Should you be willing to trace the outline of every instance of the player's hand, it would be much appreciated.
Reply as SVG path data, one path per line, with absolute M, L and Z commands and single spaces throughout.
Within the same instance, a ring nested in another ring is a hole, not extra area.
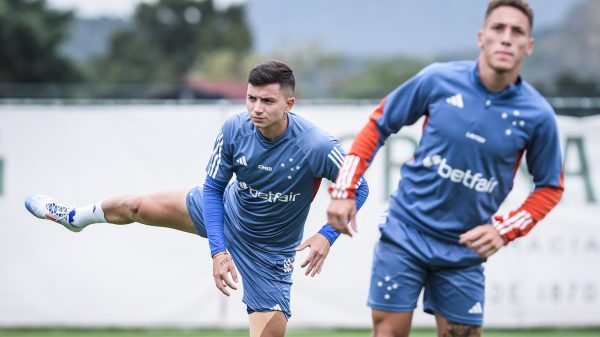
M 321 272 L 323 265 L 328 254 L 330 248 L 330 244 L 328 240 L 324 236 L 319 233 L 316 233 L 308 239 L 295 249 L 298 252 L 303 250 L 308 247 L 310 247 L 309 254 L 299 267 L 303 268 L 308 266 L 305 271 L 305 275 L 309 275 L 313 277 Z
M 231 257 L 227 252 L 221 252 L 213 255 L 213 275 L 215 282 L 216 287 L 226 296 L 231 296 L 227 288 L 228 287 L 234 290 L 238 290 L 236 284 L 238 280 L 237 272 L 235 266 Z M 232 276 L 230 280 L 229 274 Z
M 357 226 L 355 218 L 356 210 L 355 200 L 351 199 L 332 199 L 327 211 L 328 224 L 333 228 L 339 232 L 351 236 L 357 232 Z
M 504 246 L 504 241 L 495 227 L 490 224 L 484 224 L 476 227 L 464 233 L 460 236 L 459 243 L 465 245 L 475 251 L 481 258 L 487 258 L 495 253 Z

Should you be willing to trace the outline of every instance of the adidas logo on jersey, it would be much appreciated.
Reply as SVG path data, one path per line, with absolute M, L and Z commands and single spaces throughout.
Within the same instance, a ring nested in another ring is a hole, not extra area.
M 462 109 L 464 106 L 462 96 L 461 94 L 457 94 L 455 95 L 450 97 L 446 99 L 446 102 L 451 105 L 455 106 Z
M 237 163 L 244 166 L 248 166 L 246 159 L 246 157 L 244 156 L 239 157 L 236 161 L 236 163 Z
M 480 302 L 476 302 L 476 304 L 470 309 L 469 309 L 468 313 L 471 314 L 482 314 L 483 312 L 483 308 Z

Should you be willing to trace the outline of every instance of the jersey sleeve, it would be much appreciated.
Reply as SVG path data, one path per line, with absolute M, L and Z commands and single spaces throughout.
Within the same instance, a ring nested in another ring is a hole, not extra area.
M 318 132 L 318 135 L 314 133 L 307 137 L 311 146 L 310 152 L 307 157 L 310 158 L 311 167 L 314 178 L 325 178 L 333 182 L 338 175 L 345 153 L 337 140 L 323 132 L 314 129 L 313 132 Z M 358 210 L 363 205 L 368 195 L 368 186 L 365 179 L 361 177 L 356 186 L 359 191 L 359 196 L 355 201 Z M 340 234 L 328 224 L 325 224 L 318 232 L 327 239 L 332 246 Z
M 208 163 L 206 167 L 206 175 L 211 178 L 223 182 L 229 182 L 233 174 L 233 158 L 231 145 L 234 141 L 235 128 L 237 117 L 236 115 L 225 122 L 215 140 Z
M 203 216 L 207 234 L 211 256 L 226 250 L 226 246 L 224 232 L 224 210 L 223 197 L 225 189 L 227 185 L 226 183 L 207 177 L 204 184 L 202 202 L 203 212 Z
M 335 183 L 328 189 L 333 199 L 355 198 L 355 187 L 359 179 L 364 173 L 379 149 L 390 135 L 397 132 L 404 126 L 413 124 L 421 117 L 426 114 L 429 101 L 429 94 L 435 71 L 435 64 L 426 68 L 393 91 L 381 101 L 353 142 L 351 149 L 345 158 Z
M 316 178 L 325 178 L 331 181 L 334 181 L 338 173 L 345 155 L 345 152 L 337 140 L 323 131 L 315 128 L 304 135 L 303 139 L 307 158 L 308 158 L 312 174 Z
M 214 143 L 206 170 L 207 177 L 204 184 L 203 193 L 203 213 L 211 255 L 214 256 L 215 254 L 226 250 L 224 235 L 224 214 L 223 195 L 226 186 L 233 174 L 232 155 L 232 149 L 230 145 L 233 141 L 237 115 L 226 121 L 219 132 Z
M 560 147 L 560 140 L 556 121 L 553 115 L 547 115 L 539 125 L 535 129 L 534 137 L 527 146 L 526 157 L 529 172 L 533 177 L 533 181 L 536 188 L 545 187 L 563 187 L 563 183 L 561 178 L 562 172 L 562 155 Z
M 366 180 L 362 176 L 356 189 L 356 193 L 355 204 L 357 211 L 358 212 L 368 197 L 369 191 L 368 185 Z M 334 243 L 340 235 L 340 233 L 334 229 L 327 222 L 318 232 L 325 237 L 329 242 L 331 246 Z
M 555 119 L 553 113 L 547 115 L 535 129 L 535 133 L 528 145 L 526 152 L 526 159 L 529 171 L 533 178 L 535 189 L 519 208 L 504 216 L 496 215 L 492 221 L 494 225 L 504 240 L 505 244 L 521 236 L 525 235 L 554 208 L 561 198 L 564 191 L 562 159 L 559 136 Z

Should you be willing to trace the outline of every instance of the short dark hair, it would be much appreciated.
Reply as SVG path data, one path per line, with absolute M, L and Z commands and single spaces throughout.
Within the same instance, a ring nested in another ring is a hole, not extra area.
M 527 2 L 523 0 L 491 0 L 488 6 L 486 11 L 485 18 L 487 19 L 492 12 L 499 7 L 505 6 L 509 6 L 517 9 L 527 16 L 529 22 L 530 30 L 533 26 L 533 20 L 534 16 L 533 11 Z
M 282 62 L 274 60 L 267 60 L 255 65 L 251 70 L 248 77 L 248 83 L 254 86 L 262 86 L 277 83 L 279 83 L 282 89 L 290 89 L 293 94 L 295 87 L 295 78 L 292 69 L 287 65 Z

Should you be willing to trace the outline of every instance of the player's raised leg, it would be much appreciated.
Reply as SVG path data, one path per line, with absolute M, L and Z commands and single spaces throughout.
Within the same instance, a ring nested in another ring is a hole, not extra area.
M 163 191 L 147 195 L 130 195 L 113 197 L 81 207 L 70 208 L 65 204 L 44 195 L 37 195 L 29 197 L 25 200 L 25 205 L 29 212 L 39 218 L 51 220 L 59 223 L 71 231 L 78 232 L 88 225 L 96 223 L 127 224 L 135 222 L 153 226 L 165 227 L 191 233 L 196 233 L 195 227 L 187 209 L 186 202 L 187 190 L 175 190 L 173 191 Z
M 271 311 L 267 312 L 254 312 L 249 315 L 250 329 L 250 337 L 284 337 L 287 325 L 287 320 L 283 312 L 279 311 Z

